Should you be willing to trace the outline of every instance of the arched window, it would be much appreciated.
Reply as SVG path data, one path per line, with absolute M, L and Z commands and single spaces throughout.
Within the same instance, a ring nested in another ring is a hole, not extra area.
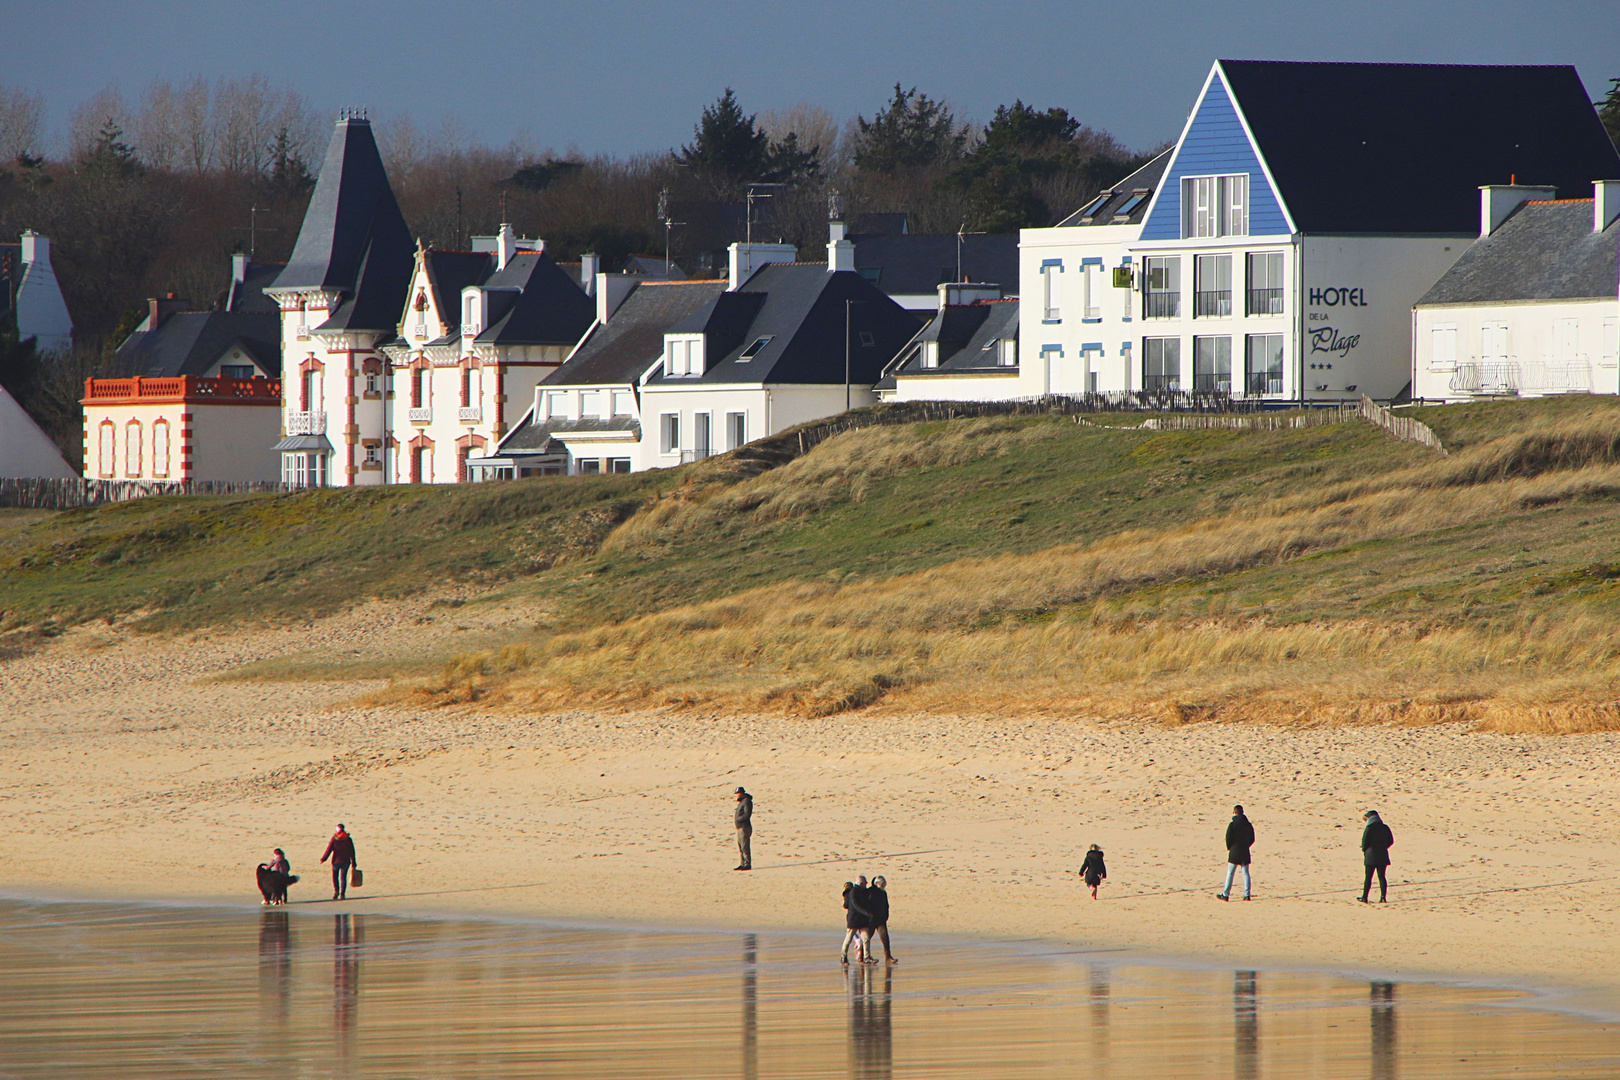
M 138 421 L 130 420 L 126 426 L 125 465 L 125 475 L 130 478 L 137 478 L 141 477 L 142 459 L 142 427 Z
M 99 427 L 98 469 L 100 477 L 109 478 L 116 476 L 116 429 L 112 420 L 103 420 Z
M 153 424 L 153 445 L 152 474 L 154 478 L 164 479 L 169 477 L 169 446 L 170 424 L 165 420 L 160 419 Z

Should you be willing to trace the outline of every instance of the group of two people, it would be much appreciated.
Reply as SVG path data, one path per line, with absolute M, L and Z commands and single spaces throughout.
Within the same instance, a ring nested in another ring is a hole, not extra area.
M 865 964 L 874 964 L 878 962 L 871 954 L 873 934 L 879 935 L 888 964 L 899 963 L 892 953 L 888 929 L 889 905 L 885 878 L 880 875 L 873 878 L 870 885 L 863 874 L 854 882 L 846 882 L 843 891 L 843 905 L 846 912 L 846 930 L 841 951 L 841 963 L 848 965 L 850 944 L 855 943 L 857 962 Z
M 1380 889 L 1379 903 L 1387 903 L 1387 868 L 1390 864 L 1389 850 L 1394 842 L 1392 830 L 1384 823 L 1376 810 L 1367 810 L 1363 816 L 1365 824 L 1360 846 L 1363 854 L 1364 880 L 1362 893 L 1358 899 L 1362 903 L 1368 903 L 1372 881 L 1376 874 Z M 1252 894 L 1251 865 L 1251 851 L 1256 839 L 1253 825 L 1246 816 L 1242 805 L 1236 805 L 1225 835 L 1228 858 L 1225 883 L 1217 899 L 1229 901 L 1237 872 L 1241 870 L 1244 888 L 1242 900 L 1249 901 Z
M 319 862 L 332 864 L 333 900 L 345 900 L 352 871 L 358 884 L 359 869 L 353 840 L 343 824 L 339 823 Z M 287 904 L 287 887 L 300 879 L 293 872 L 284 850 L 278 847 L 273 850 L 271 861 L 259 865 L 257 874 L 264 905 Z

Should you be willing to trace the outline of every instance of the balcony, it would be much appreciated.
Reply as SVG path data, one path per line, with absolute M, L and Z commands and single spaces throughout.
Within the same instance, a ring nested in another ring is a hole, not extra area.
M 458 421 L 464 424 L 477 424 L 482 423 L 482 410 L 481 406 L 461 407 L 458 412 Z
M 287 412 L 285 419 L 286 434 L 291 435 L 321 435 L 326 433 L 327 417 L 324 411 Z
M 1194 378 L 1194 384 L 1193 389 L 1195 393 L 1231 393 L 1231 380 L 1230 373 L 1195 373 Z
M 680 451 L 681 464 L 686 464 L 706 459 L 712 455 L 712 451 L 707 447 Z
M 1247 378 L 1247 394 L 1252 397 L 1259 396 L 1273 396 L 1282 394 L 1282 373 L 1278 372 L 1268 372 L 1250 373 Z
M 1520 388 L 1521 376 L 1520 364 L 1511 361 L 1459 362 L 1448 386 L 1453 392 L 1484 396 L 1516 396 Z
M 407 412 L 407 418 L 410 423 L 430 423 L 432 420 L 432 407 L 410 407 Z
M 1228 289 L 1214 291 L 1198 291 L 1194 293 L 1195 306 L 1194 314 L 1196 318 L 1228 317 L 1232 314 L 1231 293 Z
M 254 402 L 280 405 L 282 382 L 278 379 L 240 379 L 228 377 L 212 378 L 183 376 L 168 378 L 147 378 L 141 377 L 118 379 L 94 378 L 86 380 L 84 401 L 106 404 L 164 400 Z
M 1265 288 L 1263 289 L 1249 289 L 1247 293 L 1248 315 L 1284 315 L 1283 289 L 1279 288 Z
M 1148 392 L 1175 392 L 1181 390 L 1179 375 L 1155 375 L 1149 374 L 1144 377 L 1144 390 Z
M 295 339 L 302 341 L 309 340 L 310 336 L 309 328 L 307 324 L 298 324 L 295 330 Z
M 1144 299 L 1144 318 L 1174 318 L 1180 316 L 1180 293 L 1167 292 L 1148 292 Z
M 1572 393 L 1589 393 L 1592 388 L 1590 361 L 1578 360 L 1560 364 L 1537 361 L 1530 362 L 1525 373 L 1524 390 L 1547 394 Z

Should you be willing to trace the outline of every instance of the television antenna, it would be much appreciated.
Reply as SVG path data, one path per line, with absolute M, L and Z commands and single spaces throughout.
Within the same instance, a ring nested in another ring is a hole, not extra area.
M 673 227 L 683 226 L 688 223 L 673 221 L 670 200 L 670 189 L 666 186 L 660 190 L 658 197 L 657 214 L 658 218 L 663 225 L 666 233 L 665 254 L 665 262 L 666 280 L 670 278 L 672 268 L 671 261 L 671 235 Z
M 965 220 L 959 228 L 957 235 L 956 283 L 960 283 L 964 280 L 962 266 L 962 256 L 965 237 L 969 235 L 985 235 L 987 231 L 981 230 L 969 231 L 965 230 Z

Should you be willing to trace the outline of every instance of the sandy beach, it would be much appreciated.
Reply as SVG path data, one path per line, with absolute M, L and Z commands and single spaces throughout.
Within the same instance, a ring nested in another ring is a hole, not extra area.
M 302 877 L 294 901 L 324 901 L 330 885 L 317 860 L 336 821 L 350 825 L 368 881 L 348 902 L 352 910 L 484 914 L 723 928 L 827 929 L 830 960 L 841 932 L 841 883 L 859 873 L 888 875 L 898 955 L 914 932 L 1052 939 L 1223 963 L 1385 972 L 1580 987 L 1594 1002 L 1620 1008 L 1620 824 L 1609 811 L 1620 768 L 1620 739 L 1612 735 L 1506 736 L 1446 727 L 1283 728 L 1061 717 L 923 716 L 874 711 L 810 720 L 679 711 L 526 715 L 475 706 L 421 711 L 353 705 L 378 683 L 274 683 L 211 680 L 249 661 L 290 653 L 345 657 L 440 650 L 526 621 L 525 611 L 480 604 L 448 612 L 415 601 L 369 606 L 307 626 L 156 637 L 101 625 L 73 630 L 32 654 L 0 661 L 0 893 L 33 896 L 205 900 L 258 905 L 251 869 L 281 845 Z M 1223 832 L 1233 802 L 1245 803 L 1257 830 L 1254 903 L 1219 903 Z M 1359 905 L 1361 812 L 1377 807 L 1396 834 L 1390 905 Z M 736 873 L 730 793 L 740 783 L 756 795 L 753 873 Z M 1074 873 L 1089 842 L 1106 850 L 1110 877 L 1094 903 Z

